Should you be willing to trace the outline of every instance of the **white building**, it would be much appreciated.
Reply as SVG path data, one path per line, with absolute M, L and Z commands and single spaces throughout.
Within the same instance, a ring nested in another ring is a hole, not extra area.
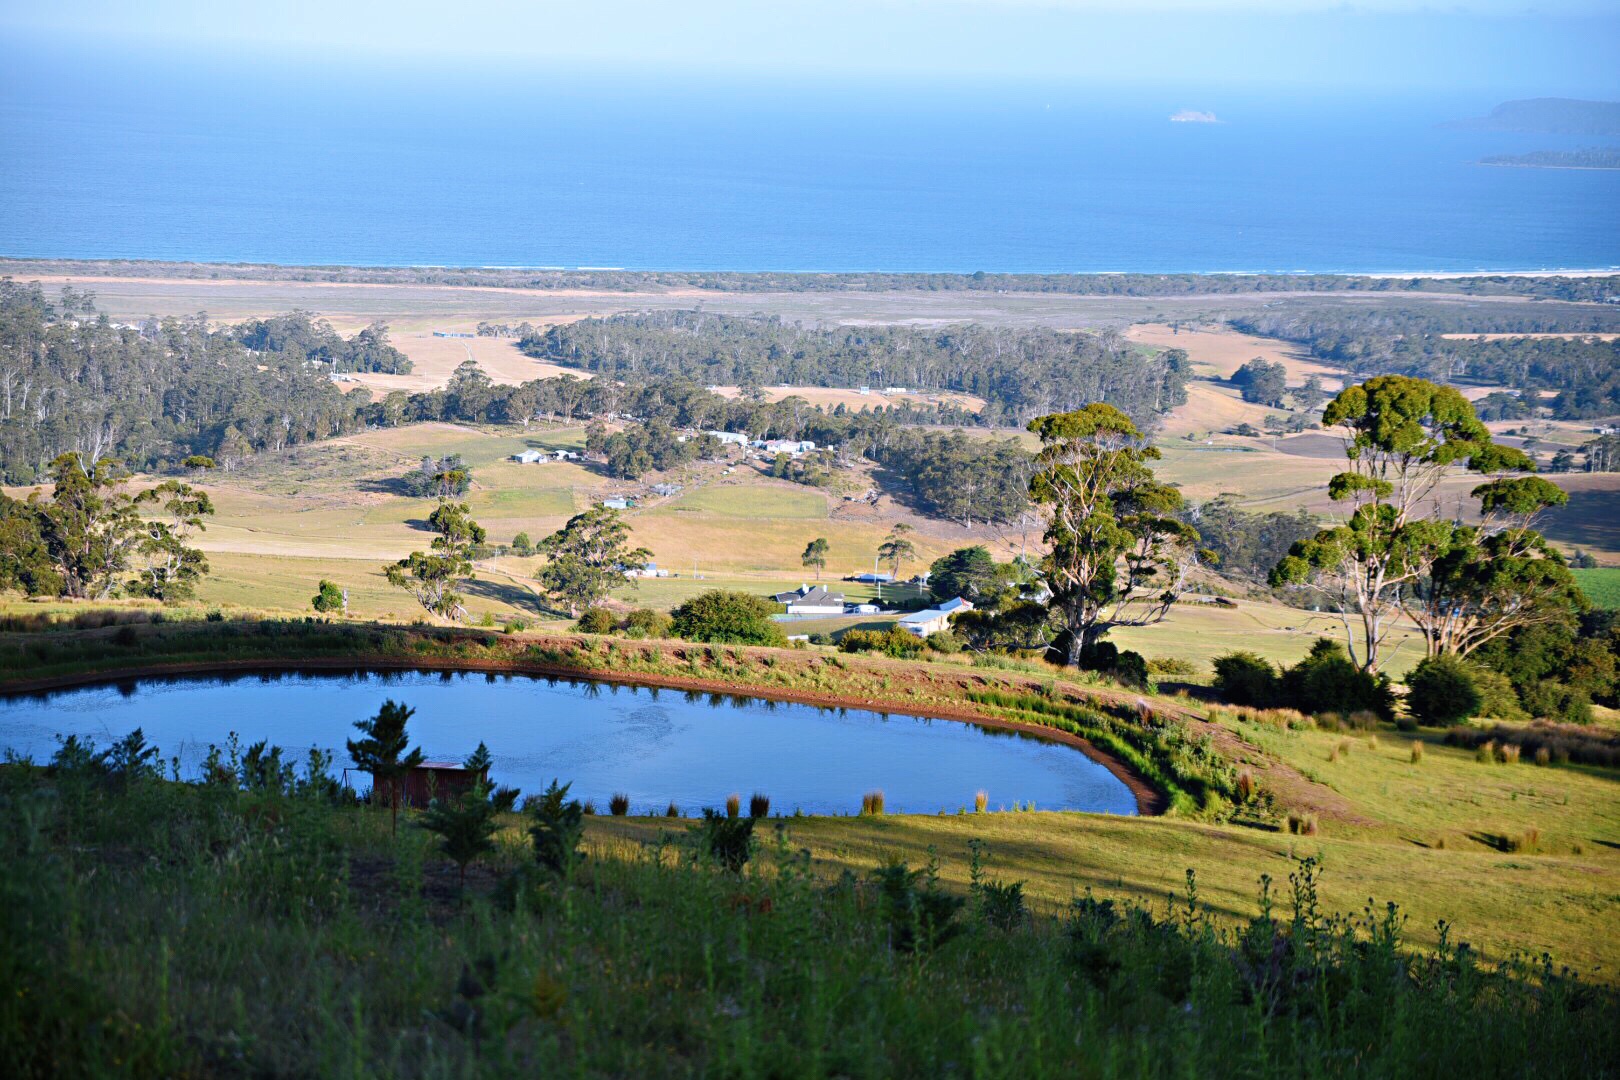
M 912 613 L 902 617 L 898 622 L 899 626 L 916 636 L 925 638 L 933 633 L 949 629 L 951 615 L 961 611 L 972 610 L 973 606 L 970 602 L 958 597 L 932 608 Z
M 845 613 L 845 600 L 841 594 L 830 593 L 825 587 L 801 585 L 799 589 L 774 595 L 772 599 L 785 605 L 787 615 L 841 615 Z
M 809 440 L 798 440 L 777 439 L 773 440 L 757 440 L 753 445 L 769 454 L 785 453 L 795 457 L 805 453 L 814 452 L 817 448 L 816 443 Z
M 532 464 L 550 460 L 550 456 L 544 451 L 533 449 L 527 449 L 510 456 L 512 461 L 525 464 Z

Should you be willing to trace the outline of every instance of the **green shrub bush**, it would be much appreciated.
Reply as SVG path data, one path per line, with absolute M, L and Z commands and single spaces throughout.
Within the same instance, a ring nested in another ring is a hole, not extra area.
M 780 646 L 786 645 L 786 637 L 780 626 L 770 618 L 777 606 L 763 598 L 746 593 L 722 590 L 711 590 L 688 600 L 674 610 L 671 629 L 675 635 L 686 640 L 711 643 Z
M 1430 726 L 1442 726 L 1466 721 L 1479 713 L 1482 697 L 1477 688 L 1470 665 L 1458 657 L 1446 653 L 1422 660 L 1407 677 L 1408 688 L 1407 707 L 1418 720 Z
M 1394 700 L 1387 677 L 1363 672 L 1350 660 L 1340 643 L 1319 637 L 1306 658 L 1283 672 L 1281 679 L 1282 704 L 1309 713 L 1331 712 L 1346 715 L 1367 710 L 1385 720 L 1393 720 Z
M 1280 685 L 1278 673 L 1271 663 L 1252 652 L 1240 651 L 1221 656 L 1214 661 L 1214 688 L 1231 704 L 1262 708 L 1272 707 L 1280 697 Z
M 617 621 L 613 613 L 606 608 L 594 607 L 585 611 L 576 624 L 576 629 L 581 632 L 593 634 L 611 634 L 617 629 Z

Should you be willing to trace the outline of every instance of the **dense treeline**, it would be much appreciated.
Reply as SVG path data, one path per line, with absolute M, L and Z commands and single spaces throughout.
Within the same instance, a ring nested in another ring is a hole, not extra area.
M 949 291 L 1036 292 L 1076 295 L 1135 296 L 1343 292 L 1537 296 L 1565 300 L 1600 300 L 1620 292 L 1620 276 L 1579 278 L 1482 275 L 1463 278 L 1405 278 L 1318 274 L 1187 273 L 1183 274 L 1101 273 L 1084 274 L 940 273 L 821 273 L 599 270 L 537 270 L 518 268 L 379 267 L 301 267 L 266 264 L 171 263 L 134 260 L 0 260 L 0 266 L 15 274 L 67 274 L 78 277 L 138 275 L 196 279 L 249 276 L 257 280 L 342 283 L 425 284 L 518 288 L 634 291 L 673 288 L 739 292 L 823 291 Z
M 1287 555 L 1293 544 L 1312 536 L 1320 529 L 1320 522 L 1302 507 L 1290 512 L 1251 513 L 1239 510 L 1226 496 L 1200 504 L 1188 504 L 1177 515 L 1198 530 L 1203 546 L 1215 555 L 1215 564 L 1225 575 L 1242 577 L 1255 582 L 1264 582 L 1273 567 Z
M 295 311 L 287 314 L 242 323 L 232 328 L 231 335 L 253 351 L 280 354 L 288 360 L 305 359 L 329 365 L 332 373 L 373 372 L 408 374 L 412 369 L 412 361 L 389 343 L 387 325 L 376 321 L 350 339 L 344 339 L 326 322 L 305 311 Z
M 1012 521 L 1028 509 L 1027 491 L 1035 459 L 1014 440 L 992 441 L 970 438 L 961 432 L 943 433 L 913 430 L 898 432 L 872 452 L 876 462 L 906 478 L 914 507 L 930 515 L 951 520 L 970 527 L 976 523 Z
M 1446 383 L 1500 383 L 1538 400 L 1542 391 L 1557 394 L 1548 404 L 1559 418 L 1582 418 L 1620 412 L 1620 342 L 1592 337 L 1523 337 L 1488 340 L 1448 337 L 1444 335 L 1475 333 L 1546 333 L 1593 334 L 1620 330 L 1620 309 L 1597 308 L 1575 315 L 1566 307 L 1542 313 L 1533 308 L 1516 308 L 1511 314 L 1474 308 L 1449 309 L 1375 308 L 1323 308 L 1275 311 L 1233 317 L 1230 325 L 1245 332 L 1306 344 L 1313 356 L 1344 367 L 1351 375 L 1406 374 Z
M 1115 332 L 1085 334 L 966 325 L 930 330 L 891 326 L 814 328 L 769 317 L 736 317 L 693 311 L 665 311 L 586 320 L 555 326 L 523 338 L 519 346 L 530 356 L 618 378 L 680 377 L 708 384 L 904 387 L 912 391 L 968 393 L 988 402 L 978 420 L 992 424 L 1022 422 L 1036 415 L 1107 401 L 1146 426 L 1155 415 L 1185 402 L 1189 365 L 1183 350 L 1145 357 Z M 965 412 L 947 422 L 966 423 L 975 417 Z
M 87 297 L 69 292 L 53 303 L 38 286 L 0 280 L 0 472 L 8 482 L 33 482 L 58 455 L 73 452 L 89 463 L 111 454 L 134 468 L 151 468 L 203 453 L 229 463 L 256 450 L 273 450 L 350 430 L 358 422 L 357 411 L 369 395 L 348 397 L 331 381 L 329 364 L 313 362 L 305 346 L 324 337 L 315 326 L 301 327 L 294 315 L 270 327 L 241 331 L 264 349 L 244 345 L 239 328 L 215 329 L 202 315 L 150 321 L 140 327 L 119 326 L 97 313 Z M 386 336 L 375 334 L 345 344 L 344 361 L 378 355 Z M 290 345 L 290 352 L 273 347 L 278 341 Z

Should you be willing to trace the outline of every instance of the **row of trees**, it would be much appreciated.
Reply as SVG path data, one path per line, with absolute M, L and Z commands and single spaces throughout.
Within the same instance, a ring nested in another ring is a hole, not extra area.
M 913 390 L 970 393 L 987 401 L 980 423 L 1022 422 L 1035 415 L 1103 399 L 1113 403 L 1146 427 L 1158 414 L 1184 402 L 1190 367 L 1184 351 L 1173 349 L 1152 357 L 1135 350 L 1118 332 L 1077 333 L 967 325 L 931 330 L 902 327 L 809 327 L 766 316 L 739 317 L 695 311 L 664 311 L 585 320 L 554 326 L 523 338 L 519 345 L 528 355 L 619 379 L 686 378 L 706 384 L 906 387 Z
M 309 267 L 260 265 L 252 269 L 258 279 L 304 282 L 495 286 L 536 290 L 583 289 L 628 293 L 674 289 L 700 289 L 735 293 L 825 291 L 917 291 L 1028 292 L 1107 296 L 1145 296 L 1355 292 L 1364 294 L 1493 295 L 1595 301 L 1615 294 L 1620 277 L 1481 275 L 1458 278 L 1361 276 L 1332 274 L 1078 273 L 1017 273 L 706 271 L 596 269 L 546 270 L 498 267 Z M 216 278 L 220 268 L 210 263 L 155 263 L 132 260 L 51 260 L 52 272 L 82 277 L 133 274 L 200 279 Z
M 1485 419 L 1517 419 L 1516 413 L 1531 414 L 1545 392 L 1555 395 L 1546 402 L 1556 416 L 1567 419 L 1600 416 L 1620 412 L 1620 342 L 1595 336 L 1511 337 L 1481 339 L 1446 335 L 1542 333 L 1592 335 L 1620 330 L 1620 313 L 1603 307 L 1517 306 L 1509 310 L 1490 304 L 1487 309 L 1428 306 L 1416 307 L 1327 306 L 1272 310 L 1234 317 L 1229 321 L 1238 330 L 1303 343 L 1315 355 L 1358 375 L 1403 374 L 1445 383 L 1467 382 L 1504 385 L 1517 392 L 1517 402 L 1505 394 L 1486 400 Z

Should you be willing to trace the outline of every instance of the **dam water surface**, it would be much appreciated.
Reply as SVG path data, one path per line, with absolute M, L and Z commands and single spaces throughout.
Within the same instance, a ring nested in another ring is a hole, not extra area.
M 286 673 L 148 679 L 0 699 L 0 749 L 42 761 L 54 753 L 58 738 L 74 734 L 103 746 L 137 728 L 160 749 L 166 766 L 176 756 L 182 776 L 195 775 L 211 744 L 224 745 L 233 732 L 244 746 L 266 739 L 300 763 L 311 746 L 333 752 L 336 772 L 349 764 L 345 746 L 355 721 L 372 716 L 387 698 L 416 709 L 408 727 L 413 742 L 431 759 L 462 759 L 484 741 L 494 757 L 491 780 L 534 794 L 556 777 L 602 809 L 616 791 L 629 795 L 633 813 L 661 813 L 672 800 L 687 814 L 723 803 L 729 793 L 767 793 L 776 813 L 853 814 L 866 791 L 883 790 L 889 812 L 932 813 L 973 806 L 975 791 L 987 791 L 991 809 L 1033 802 L 1038 809 L 1135 814 L 1137 805 L 1130 790 L 1102 765 L 1068 745 L 958 722 L 685 691 L 528 676 L 428 672 Z M 368 777 L 350 777 L 362 789 Z

